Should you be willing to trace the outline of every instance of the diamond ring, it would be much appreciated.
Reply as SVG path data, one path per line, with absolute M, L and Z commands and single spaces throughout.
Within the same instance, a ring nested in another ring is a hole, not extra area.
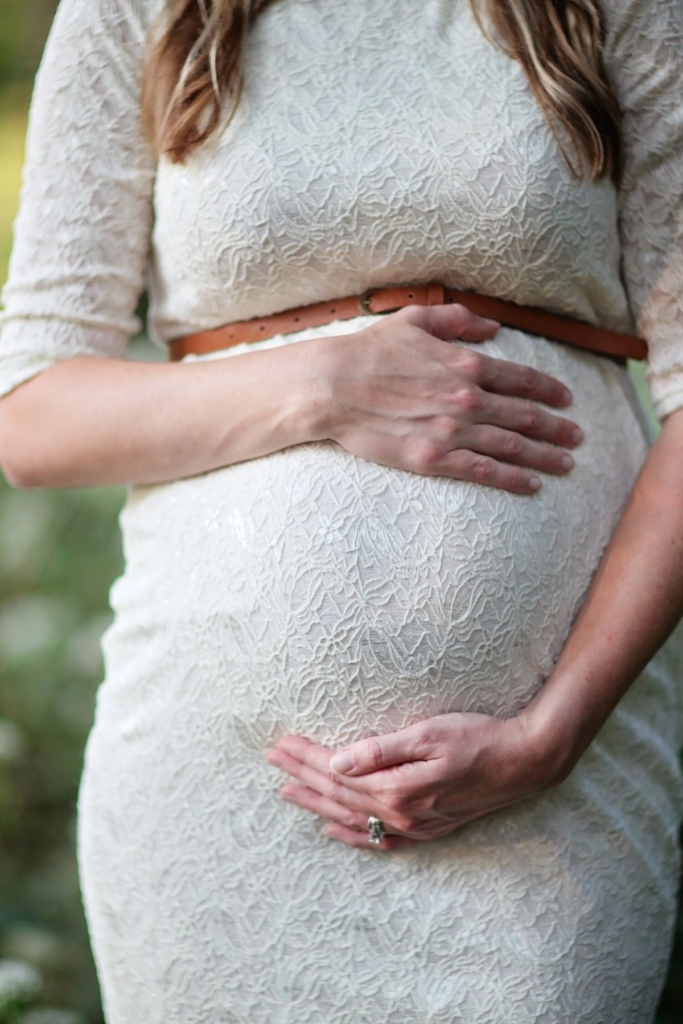
M 368 832 L 368 840 L 370 844 L 379 845 L 386 834 L 385 829 L 381 820 L 373 816 L 369 816 L 367 824 Z

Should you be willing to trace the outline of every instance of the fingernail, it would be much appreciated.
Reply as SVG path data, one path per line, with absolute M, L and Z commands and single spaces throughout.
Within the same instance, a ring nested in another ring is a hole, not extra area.
M 575 465 L 574 460 L 570 454 L 566 454 L 562 457 L 561 462 L 562 468 L 566 470 L 570 470 Z
M 492 329 L 496 329 L 496 330 L 500 328 L 500 322 L 487 318 L 482 318 L 485 324 Z
M 347 773 L 353 769 L 354 765 L 354 759 L 352 753 L 349 751 L 342 751 L 342 752 L 335 754 L 330 761 L 329 766 L 332 771 L 342 774 Z
M 542 482 L 540 478 L 536 476 L 532 476 L 529 480 L 529 485 L 532 490 L 535 491 L 539 490 L 542 486 Z
M 573 397 L 572 393 L 569 389 L 565 388 L 564 389 L 562 394 L 562 398 L 564 405 L 568 405 L 572 403 Z
M 572 432 L 571 438 L 573 443 L 578 444 L 582 442 L 584 438 L 584 433 L 580 428 L 576 427 Z

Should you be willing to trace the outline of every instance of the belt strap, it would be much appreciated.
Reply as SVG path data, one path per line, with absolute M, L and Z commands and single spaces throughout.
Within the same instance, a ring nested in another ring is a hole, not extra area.
M 496 320 L 507 326 L 604 355 L 624 359 L 644 360 L 647 355 L 647 345 L 641 338 L 588 324 L 577 320 L 469 291 L 460 291 L 435 283 L 370 289 L 360 295 L 300 307 L 262 318 L 232 323 L 221 327 L 192 334 L 171 341 L 169 347 L 171 360 L 176 361 L 189 354 L 201 355 L 243 343 L 249 343 L 309 328 L 320 327 L 333 321 L 350 319 L 365 314 L 385 314 L 410 305 L 426 306 L 459 303 L 475 314 Z

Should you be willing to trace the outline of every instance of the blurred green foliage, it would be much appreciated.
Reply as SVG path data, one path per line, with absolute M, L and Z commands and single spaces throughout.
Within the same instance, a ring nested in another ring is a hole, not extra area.
M 102 673 L 99 638 L 108 621 L 107 596 L 109 585 L 122 566 L 116 519 L 123 493 L 119 488 L 84 491 L 16 492 L 4 486 L 0 492 L 0 792 L 0 931 L 3 957 L 23 959 L 43 971 L 47 1002 L 81 1010 L 89 1022 L 99 1020 L 99 1004 L 79 895 L 74 851 L 75 803 L 83 746 L 92 719 L 94 693 Z
M 0 1024 L 101 1024 L 102 1015 L 78 887 L 75 852 L 75 808 L 84 745 L 92 719 L 96 689 L 102 675 L 99 639 L 109 621 L 108 590 L 123 566 L 116 518 L 126 492 L 124 488 L 69 491 L 13 492 L 0 477 Z M 0 0 L 0 283 L 4 281 L 19 188 L 30 83 L 57 0 Z M 683 1019 L 683 919 L 682 915 L 671 970 L 656 1024 L 679 1024 Z M 641 369 L 635 371 L 636 383 L 645 403 L 648 399 Z
M 34 74 L 54 12 L 57 6 L 56 0 L 0 0 L 0 87 L 14 82 L 30 80 Z
M 72 491 L 14 492 L 0 477 L 0 1024 L 99 1024 L 103 1018 L 79 892 L 75 854 L 75 806 L 85 740 L 92 721 L 95 691 L 103 673 L 98 639 L 109 620 L 108 589 L 123 565 L 116 519 L 125 494 L 125 488 Z M 57 0 L 0 0 L 0 284 L 4 281 L 11 244 L 11 229 L 18 198 L 30 88 Z

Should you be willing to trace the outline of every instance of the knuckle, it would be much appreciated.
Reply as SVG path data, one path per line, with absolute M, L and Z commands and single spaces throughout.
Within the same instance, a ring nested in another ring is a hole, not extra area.
M 446 416 L 438 416 L 433 419 L 432 425 L 433 431 L 439 443 L 446 447 L 450 445 L 454 437 L 458 432 L 458 426 L 454 421 L 452 417 Z
M 475 482 L 485 484 L 491 482 L 495 475 L 496 466 L 494 460 L 486 456 L 480 456 L 478 455 L 474 457 L 472 464 L 472 475 Z
M 443 728 L 440 722 L 433 720 L 429 720 L 420 723 L 420 727 L 416 745 L 418 751 L 425 754 L 432 752 L 443 739 Z
M 473 379 L 479 378 L 483 371 L 484 365 L 484 358 L 481 354 L 466 348 L 459 349 L 458 368 L 461 373 Z
M 505 437 L 503 445 L 503 453 L 506 458 L 516 458 L 522 455 L 524 444 L 522 437 L 515 433 L 511 433 Z
M 459 328 L 464 331 L 473 327 L 481 327 L 485 322 L 485 318 L 473 312 L 466 306 L 460 303 L 453 303 L 448 306 L 455 311 Z
M 405 814 L 397 814 L 393 819 L 391 823 L 391 827 L 402 833 L 408 833 L 416 831 L 419 829 L 420 821 L 413 816 Z
M 522 421 L 523 429 L 528 432 L 536 432 L 539 428 L 542 420 L 540 408 L 533 403 L 529 403 L 524 406 L 522 413 Z
M 326 791 L 323 795 L 331 801 L 341 805 L 345 805 L 346 801 L 344 797 L 343 786 L 334 781 L 327 782 Z
M 419 812 L 422 819 L 426 816 L 433 815 L 437 812 L 437 807 L 439 803 L 439 795 L 436 793 L 431 793 L 422 797 L 419 804 Z
M 465 385 L 459 387 L 455 392 L 452 399 L 462 412 L 472 417 L 482 411 L 483 403 L 483 396 L 481 391 L 476 386 L 470 385 Z
M 369 767 L 374 771 L 378 770 L 383 767 L 383 752 L 381 742 L 378 737 L 371 737 L 366 740 L 365 753 Z
M 536 372 L 533 368 L 526 366 L 519 367 L 519 383 L 520 393 L 527 394 L 534 392 L 537 386 L 538 380 L 538 376 Z
M 508 488 L 513 491 L 518 491 L 527 490 L 528 484 L 528 476 L 520 470 L 511 470 L 508 477 Z
M 411 833 L 418 826 L 418 822 L 409 814 L 394 814 L 389 823 L 390 827 L 401 833 Z
M 417 326 L 424 322 L 426 314 L 424 307 L 417 305 L 409 305 L 401 308 L 391 315 L 397 319 L 411 325 Z
M 402 789 L 398 788 L 393 788 L 386 791 L 383 796 L 382 801 L 389 810 L 395 816 L 401 816 L 405 808 L 406 800 L 406 795 Z M 394 821 L 397 819 L 394 817 Z
M 442 457 L 443 451 L 442 445 L 435 440 L 421 440 L 419 443 L 413 446 L 409 456 L 408 462 L 409 468 L 418 473 L 427 473 L 433 469 L 439 462 Z

